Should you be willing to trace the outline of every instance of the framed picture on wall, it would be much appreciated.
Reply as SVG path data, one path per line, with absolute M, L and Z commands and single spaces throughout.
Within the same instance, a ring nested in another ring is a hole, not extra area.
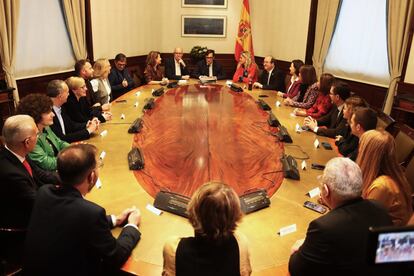
M 213 8 L 227 8 L 227 1 L 229 0 L 182 0 L 182 7 L 189 7 L 194 8 L 194 7 Z
M 219 37 L 221 38 L 226 37 L 226 26 L 227 20 L 226 16 L 206 16 L 186 15 L 182 15 L 182 37 Z

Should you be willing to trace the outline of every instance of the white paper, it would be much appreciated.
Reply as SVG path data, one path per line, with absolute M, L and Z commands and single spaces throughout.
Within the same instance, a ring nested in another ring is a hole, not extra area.
M 319 148 L 320 143 L 318 139 L 315 139 L 314 143 L 314 147 L 317 148 Z
M 146 209 L 155 214 L 159 216 L 160 215 L 162 214 L 162 211 L 156 208 L 152 205 L 148 203 L 146 206 Z
M 306 162 L 304 159 L 301 164 L 301 166 L 302 170 L 306 170 L 307 166 Z
M 120 118 L 123 119 L 125 119 L 125 114 L 121 114 Z
M 233 82 L 231 80 L 227 80 L 226 83 L 227 86 L 230 86 Z
M 186 80 L 179 80 L 178 83 L 180 85 L 184 85 L 188 83 L 188 81 Z
M 95 184 L 96 188 L 100 189 L 101 187 L 102 189 L 102 183 L 100 179 L 98 178 Z
M 104 151 L 102 151 L 99 158 L 102 160 L 105 158 L 106 154 L 106 152 Z
M 139 103 L 140 102 L 135 102 L 134 107 L 138 107 Z
M 281 105 L 280 101 L 276 101 L 276 104 L 275 102 L 276 107 L 280 107 Z
M 295 130 L 295 131 L 299 133 L 303 131 L 301 127 L 298 123 L 296 123 Z
M 135 96 L 140 96 L 141 95 L 141 91 L 139 91 L 135 93 Z
M 297 231 L 297 227 L 296 224 L 294 224 L 280 228 L 279 232 L 277 233 L 281 236 L 285 236 L 286 235 Z
M 109 133 L 107 132 L 109 131 L 105 130 L 101 132 L 100 135 L 100 136 L 104 137 Z
M 313 198 L 320 195 L 321 191 L 319 187 L 315 188 L 309 191 L 308 193 L 311 199 L 312 198 Z

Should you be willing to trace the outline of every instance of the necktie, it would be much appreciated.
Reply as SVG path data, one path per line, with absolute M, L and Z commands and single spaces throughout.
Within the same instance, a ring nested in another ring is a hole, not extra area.
M 27 160 L 25 159 L 23 162 L 23 164 L 31 176 L 33 177 L 32 169 L 31 168 Z

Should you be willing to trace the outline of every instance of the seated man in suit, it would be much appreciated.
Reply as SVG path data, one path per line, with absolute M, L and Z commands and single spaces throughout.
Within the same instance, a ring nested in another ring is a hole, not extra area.
M 354 161 L 356 160 L 358 153 L 359 139 L 366 131 L 371 130 L 376 128 L 377 122 L 377 115 L 375 111 L 369 108 L 357 107 L 352 115 L 350 119 L 350 123 L 351 133 L 347 138 L 343 139 L 339 139 L 337 143 L 338 151 L 345 157 L 347 157 Z
M 96 147 L 88 144 L 77 144 L 69 147 L 59 153 L 58 160 L 58 170 L 63 186 L 44 185 L 39 189 L 29 225 L 25 245 L 24 271 L 29 275 L 102 275 L 104 271 L 110 275 L 109 271 L 119 269 L 125 262 L 140 239 L 140 233 L 138 228 L 141 218 L 140 211 L 135 207 L 126 209 L 118 216 L 107 216 L 104 208 L 85 199 L 86 194 L 91 191 L 99 176 L 99 166 Z M 122 225 L 127 222 L 118 238 L 114 238 L 111 233 L 111 228 Z
M 74 67 L 75 69 L 75 74 L 76 76 L 84 79 L 86 87 L 86 101 L 91 108 L 93 109 L 95 113 L 99 113 L 103 111 L 110 111 L 110 105 L 109 103 L 102 105 L 100 104 L 98 100 L 95 96 L 93 90 L 93 88 L 91 82 L 90 82 L 93 77 L 94 70 L 91 64 L 88 59 L 84 59 L 76 62 Z
M 266 90 L 274 90 L 284 92 L 285 90 L 285 74 L 280 70 L 275 67 L 276 60 L 271 56 L 266 56 L 263 63 L 264 69 L 260 76 L 259 77 L 259 81 L 254 83 L 253 85 L 254 87 Z
M 204 77 L 216 77 L 217 80 L 225 79 L 225 75 L 221 64 L 215 61 L 214 60 L 215 54 L 214 50 L 208 49 L 210 50 L 207 50 L 205 55 L 205 59 L 197 63 L 197 66 L 195 71 L 193 77 L 197 78 Z
M 108 77 L 111 86 L 111 90 L 114 99 L 115 99 L 127 92 L 135 88 L 135 84 L 127 69 L 125 68 L 127 64 L 127 59 L 125 55 L 120 53 L 115 56 L 114 63 L 115 67 L 111 67 L 110 73 Z
M 183 55 L 183 51 L 182 49 L 178 47 L 174 49 L 174 57 L 172 58 L 167 58 L 165 62 L 165 75 L 168 79 L 177 80 L 188 80 L 190 76 L 189 70 L 187 69 L 186 65 L 182 59 Z
M 27 154 L 33 150 L 37 141 L 38 129 L 32 117 L 25 115 L 16 115 L 8 118 L 5 122 L 2 132 L 5 144 L 0 150 L 0 228 L 8 228 L 25 230 L 28 224 L 38 186 L 44 183 L 58 184 L 59 180 L 56 174 L 43 171 L 27 158 Z M 21 254 L 24 237 L 24 232 L 0 235 L 0 255 L 4 257 L 16 259 Z
M 99 120 L 95 117 L 93 120 L 89 120 L 86 124 L 73 121 L 66 113 L 62 106 L 67 100 L 69 93 L 69 89 L 67 85 L 64 81 L 60 80 L 54 80 L 49 82 L 47 88 L 47 94 L 51 99 L 53 103 L 52 110 L 55 115 L 53 119 L 53 125 L 51 125 L 51 128 L 56 135 L 61 139 L 69 143 L 84 140 L 90 138 L 90 134 L 94 132 L 98 129 L 99 124 Z
M 345 136 L 347 129 L 347 122 L 343 115 L 343 110 L 345 101 L 350 95 L 350 90 L 347 84 L 341 81 L 336 81 L 332 86 L 329 93 L 331 100 L 334 105 L 329 113 L 316 120 L 311 117 L 305 118 L 305 125 L 309 127 L 313 131 L 319 135 L 334 138 L 338 135 Z
M 292 249 L 293 253 L 289 261 L 289 271 L 291 276 L 302 275 L 393 275 L 395 274 L 385 274 L 385 270 L 381 267 L 369 266 L 366 259 L 369 227 L 375 227 L 391 225 L 391 220 L 385 209 L 376 202 L 362 199 L 362 174 L 358 165 L 348 158 L 338 157 L 332 159 L 328 162 L 321 178 L 321 199 L 332 210 L 325 215 L 312 221 L 309 225 L 305 239 L 297 241 Z

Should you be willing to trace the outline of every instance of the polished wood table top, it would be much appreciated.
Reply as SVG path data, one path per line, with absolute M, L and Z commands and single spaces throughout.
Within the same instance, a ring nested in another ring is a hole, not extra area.
M 279 160 L 283 152 L 283 143 L 275 143 L 275 137 L 270 134 L 277 132 L 276 128 L 269 127 L 267 120 L 269 116 L 267 112 L 259 108 L 254 98 L 246 93 L 237 93 L 222 85 L 215 85 L 201 86 L 197 84 L 170 89 L 162 96 L 156 99 L 155 108 L 146 111 L 142 117 L 144 123 L 140 133 L 136 134 L 134 146 L 139 147 L 143 152 L 145 163 L 145 168 L 134 172 L 139 182 L 150 195 L 155 196 L 161 189 L 190 197 L 196 189 L 204 183 L 212 181 L 219 181 L 232 186 L 239 195 L 262 188 L 267 190 L 269 195 L 273 194 L 282 182 L 283 178 L 282 166 Z
M 117 214 L 127 207 L 136 206 L 142 210 L 142 222 L 140 226 L 142 238 L 124 269 L 140 275 L 160 275 L 162 268 L 162 252 L 165 241 L 172 236 L 193 236 L 192 227 L 185 218 L 167 213 L 157 216 L 146 209 L 147 204 L 152 204 L 155 193 L 162 187 L 188 195 L 192 193 L 194 187 L 205 181 L 216 180 L 233 183 L 237 192 L 241 194 L 255 185 L 268 188 L 270 182 L 262 178 L 263 172 L 281 170 L 279 159 L 282 152 L 294 156 L 300 165 L 304 157 L 308 155 L 306 171 L 300 169 L 301 181 L 284 179 L 278 190 L 272 195 L 270 207 L 245 216 L 237 229 L 248 237 L 253 275 L 279 275 L 286 270 L 291 248 L 296 240 L 304 238 L 309 222 L 321 215 L 303 207 L 305 200 L 317 201 L 306 196 L 308 191 L 319 186 L 317 177 L 321 172 L 310 168 L 311 163 L 323 164 L 337 155 L 337 151 L 314 147 L 314 140 L 333 142 L 310 132 L 295 132 L 296 124 L 303 125 L 303 118 L 290 115 L 293 109 L 282 105 L 277 108 L 276 101 L 284 101 L 273 91 L 255 89 L 238 94 L 228 91 L 224 84 L 200 87 L 195 80 L 190 80 L 191 85 L 169 90 L 161 97 L 156 100 L 156 108 L 142 113 L 145 99 L 151 97 L 152 89 L 158 89 L 158 85 L 148 85 L 137 88 L 124 95 L 112 104 L 113 119 L 100 126 L 99 134 L 106 129 L 106 135 L 96 135 L 88 141 L 107 153 L 100 171 L 101 188 L 94 188 L 87 198 L 103 206 L 109 214 Z M 255 101 L 261 98 L 272 107 L 272 112 L 287 129 L 293 140 L 293 144 L 281 144 L 268 132 L 273 130 L 267 125 L 267 113 L 257 108 Z M 143 148 L 146 161 L 145 171 L 152 179 L 139 171 L 128 170 L 127 154 L 134 145 Z M 144 119 L 144 126 L 141 134 L 128 134 L 127 130 L 132 122 L 141 115 Z M 297 231 L 282 237 L 278 234 L 279 228 L 296 223 Z M 276 183 L 282 181 L 281 173 L 270 175 Z M 120 229 L 114 229 L 114 235 L 119 235 Z M 157 185 L 151 183 L 155 177 Z

